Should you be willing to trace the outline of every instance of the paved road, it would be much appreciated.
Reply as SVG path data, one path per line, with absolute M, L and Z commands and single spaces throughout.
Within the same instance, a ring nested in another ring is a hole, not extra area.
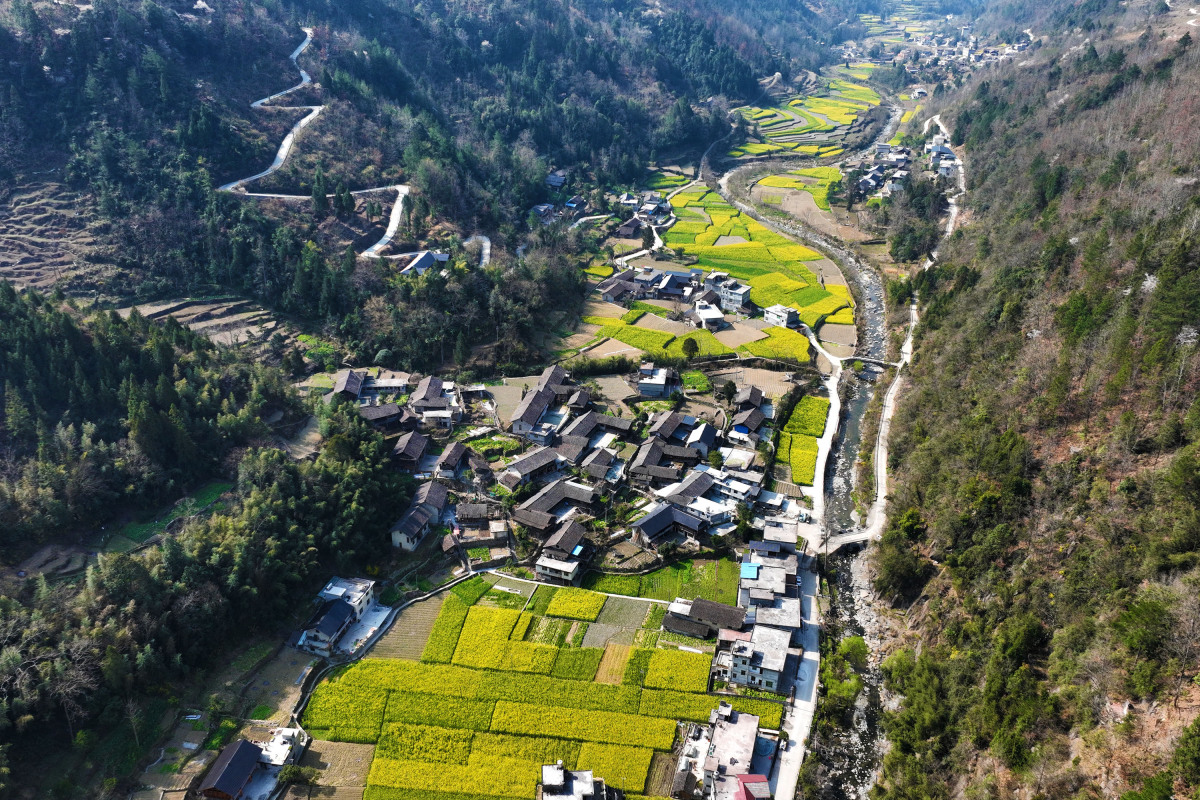
M 807 744 L 817 705 L 817 689 L 819 678 L 819 642 L 820 618 L 817 601 L 819 586 L 814 562 L 809 560 L 799 572 L 802 611 L 804 626 L 801 636 L 803 650 L 794 684 L 795 695 L 783 726 L 789 739 L 787 748 L 779 754 L 776 770 L 769 777 L 772 793 L 777 798 L 794 798 L 798 782 L 798 777 L 807 749 Z
M 309 195 L 295 195 L 271 193 L 254 193 L 245 191 L 246 185 L 271 175 L 282 167 L 291 153 L 299 132 L 315 120 L 326 107 L 322 106 L 271 106 L 286 110 L 305 110 L 309 112 L 293 126 L 282 142 L 271 165 L 266 169 L 251 176 L 236 180 L 219 187 L 219 191 L 234 192 L 248 197 L 278 199 L 288 201 L 298 201 L 311 199 Z M 360 254 L 364 258 L 377 257 L 394 239 L 403 215 L 403 209 L 410 191 L 408 185 L 389 185 L 353 191 L 351 195 L 359 195 L 386 190 L 395 190 L 397 195 L 389 216 L 389 222 L 383 237 Z M 291 54 L 289 58 L 300 74 L 300 82 L 290 88 L 252 102 L 251 107 L 257 109 L 312 84 L 311 76 L 298 64 L 298 59 L 311 44 L 313 39 L 313 28 L 302 28 L 306 38 Z M 491 256 L 491 243 L 487 237 L 477 236 L 468 241 L 479 239 L 484 242 L 480 266 L 486 266 Z
M 480 268 L 487 266 L 490 262 L 491 258 L 491 250 L 492 244 L 490 238 L 481 234 L 476 234 L 467 239 L 465 244 L 471 244 L 477 242 L 481 242 L 480 260 L 479 264 Z

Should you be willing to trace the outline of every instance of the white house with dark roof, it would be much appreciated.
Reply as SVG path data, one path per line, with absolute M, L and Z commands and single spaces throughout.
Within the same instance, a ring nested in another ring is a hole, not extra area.
M 393 526 L 390 532 L 393 546 L 408 551 L 416 550 L 432 527 L 440 522 L 448 501 L 448 490 L 444 484 L 433 482 L 426 482 L 419 487 L 405 513 Z

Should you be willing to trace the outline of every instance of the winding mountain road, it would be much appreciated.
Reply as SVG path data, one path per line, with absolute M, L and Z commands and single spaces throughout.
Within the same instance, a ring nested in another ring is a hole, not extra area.
M 298 64 L 298 59 L 313 42 L 313 28 L 302 28 L 306 37 L 289 56 L 300 75 L 300 82 L 289 88 L 250 103 L 252 109 L 266 108 L 297 111 L 303 110 L 309 112 L 296 123 L 283 140 L 271 165 L 259 173 L 224 184 L 218 190 L 248 197 L 295 201 L 312 200 L 311 196 L 274 193 L 257 193 L 246 191 L 246 186 L 272 174 L 281 168 L 291 154 L 298 134 L 318 117 L 327 106 L 299 106 L 267 105 L 312 84 L 311 75 Z M 364 195 L 384 191 L 396 191 L 396 197 L 390 212 L 387 227 L 382 238 L 359 254 L 360 259 L 380 257 L 382 253 L 392 242 L 399 228 L 406 200 L 410 192 L 410 187 L 402 183 L 352 191 L 351 195 Z M 491 257 L 491 242 L 487 237 L 475 236 L 467 241 L 483 240 L 480 266 L 486 266 Z

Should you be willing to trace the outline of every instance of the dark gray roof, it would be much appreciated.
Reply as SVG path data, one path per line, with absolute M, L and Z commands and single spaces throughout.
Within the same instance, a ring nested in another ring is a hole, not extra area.
M 456 470 L 467 455 L 468 449 L 462 442 L 453 442 L 447 446 L 436 462 L 435 469 L 440 470 L 446 469 L 451 470 Z
M 428 446 L 429 440 L 425 435 L 414 431 L 400 436 L 393 448 L 393 455 L 417 461 L 424 453 Z
M 568 381 L 569 375 L 565 369 L 557 365 L 551 365 L 544 370 L 540 377 L 537 388 L 541 389 L 546 388 L 551 388 L 563 385 Z
M 410 398 L 410 403 L 415 407 L 433 407 L 438 400 L 445 401 L 442 397 L 443 381 L 435 376 L 427 376 L 420 382 Z
M 460 503 L 456 508 L 456 516 L 460 521 L 465 520 L 486 520 L 490 518 L 490 511 L 489 506 L 485 503 Z
M 560 437 L 560 442 L 556 445 L 555 450 L 564 460 L 573 465 L 578 464 L 588 446 L 589 441 L 587 437 L 569 435 Z
M 668 459 L 681 461 L 700 460 L 700 453 L 695 449 L 690 447 L 667 444 L 661 446 L 662 456 Z
M 421 485 L 416 492 L 412 501 L 412 505 L 428 505 L 440 512 L 445 509 L 448 498 L 448 488 L 443 484 L 431 481 Z
M 583 541 L 586 531 L 583 525 L 574 520 L 570 520 L 562 525 L 547 539 L 544 550 L 555 551 L 566 556 L 571 555 L 573 550 Z
M 523 475 L 528 475 L 557 461 L 558 455 L 554 449 L 543 447 L 526 454 L 510 463 L 507 470 Z
M 677 429 L 684 424 L 684 419 L 682 415 L 672 411 L 665 411 L 658 414 L 654 422 L 649 429 L 649 434 L 665 439 L 669 439 L 673 437 Z
M 347 601 L 340 599 L 325 604 L 320 613 L 310 628 L 326 637 L 331 638 L 337 635 L 354 615 L 354 609 Z
M 662 627 L 666 630 L 672 632 L 703 639 L 709 637 L 711 630 L 710 626 L 677 615 L 673 613 L 669 613 L 664 616 Z
M 395 403 L 387 403 L 387 404 L 375 406 L 360 406 L 358 410 L 361 417 L 369 422 L 383 420 L 395 416 L 400 416 L 403 410 Z
M 761 406 L 764 397 L 762 391 L 757 386 L 746 386 L 739 390 L 735 396 L 734 403 L 740 406 L 747 403 L 755 407 Z
M 518 508 L 512 513 L 512 519 L 516 522 L 527 527 L 531 527 L 543 532 L 552 525 L 556 518 L 551 514 L 544 512 L 534 510 Z
M 351 370 L 346 373 L 339 376 L 335 383 L 334 392 L 340 394 L 347 394 L 357 397 L 359 396 L 366 373 Z
M 705 527 L 703 519 L 691 515 L 687 512 L 672 505 L 662 503 L 647 515 L 634 523 L 634 527 L 641 531 L 643 535 L 653 539 L 674 525 L 699 534 Z
M 744 623 L 746 614 L 745 609 L 716 602 L 701 598 L 697 598 L 692 603 L 690 615 L 692 619 L 712 624 L 714 627 L 736 630 L 740 629 Z
M 592 411 L 588 411 L 569 423 L 567 427 L 562 430 L 563 435 L 575 435 L 589 438 L 598 426 L 615 433 L 628 433 L 632 428 L 635 420 L 631 418 L 624 418 Z
M 751 408 L 737 414 L 732 421 L 733 426 L 744 426 L 751 432 L 755 431 L 762 425 L 766 418 L 764 414 L 756 408 Z
M 583 470 L 591 477 L 597 479 L 601 479 L 605 478 L 616 456 L 613 452 L 605 448 L 598 448 L 583 460 L 582 465 Z
M 401 532 L 414 539 L 418 537 L 424 527 L 432 519 L 432 515 L 425 506 L 414 503 L 394 525 L 392 530 Z
M 653 510 L 632 525 L 648 538 L 654 538 L 660 535 L 673 526 L 682 527 L 692 532 L 699 532 L 705 529 L 705 523 L 699 518 L 670 504 L 660 504 Z
M 693 471 L 688 473 L 679 489 L 675 493 L 673 498 L 682 498 L 690 500 L 700 497 L 715 485 L 715 479 L 706 471 Z
M 527 393 L 519 403 L 512 418 L 512 423 L 521 422 L 532 426 L 536 424 L 538 420 L 555 398 L 555 393 L 549 389 L 538 388 Z
M 574 392 L 568 400 L 568 405 L 574 408 L 585 408 L 592 402 L 592 393 L 585 389 L 581 389 Z
M 594 503 L 597 499 L 597 493 L 593 488 L 568 481 L 564 479 L 559 479 L 549 484 L 518 508 L 522 509 L 549 512 L 564 500 L 568 500 L 587 505 Z
M 220 792 L 234 797 L 238 796 L 249 780 L 256 767 L 262 752 L 258 746 L 245 740 L 241 740 L 236 743 L 228 745 L 218 756 L 198 788 L 201 793 L 214 789 Z

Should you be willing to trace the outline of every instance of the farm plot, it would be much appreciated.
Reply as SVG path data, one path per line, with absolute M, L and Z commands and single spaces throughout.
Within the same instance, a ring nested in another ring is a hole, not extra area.
M 650 644 L 659 637 L 656 629 L 661 613 L 646 623 L 648 610 L 662 605 L 575 589 L 540 587 L 525 611 L 486 605 L 490 584 L 481 580 L 461 584 L 445 594 L 425 652 L 436 652 L 444 661 L 368 658 L 338 670 L 315 689 L 302 720 L 318 741 L 313 751 L 357 747 L 358 773 L 347 778 L 347 786 L 366 784 L 365 799 L 386 800 L 444 797 L 514 798 L 531 796 L 543 764 L 561 760 L 567 767 L 592 769 L 612 785 L 640 794 L 650 787 L 656 754 L 667 756 L 677 738 L 677 720 L 707 719 L 722 698 L 706 693 L 711 655 L 667 649 L 610 645 L 604 649 L 532 642 L 536 632 L 555 628 L 554 640 L 580 640 L 597 628 L 610 627 Z M 637 588 L 667 594 L 708 595 L 727 602 L 736 590 L 738 568 L 734 562 L 697 562 L 635 579 Z M 749 698 L 733 698 L 736 709 L 763 715 L 763 725 L 777 727 L 781 705 Z M 557 612 L 587 619 L 547 616 Z M 363 762 L 374 750 L 369 772 Z
M 379 657 L 419 660 L 434 628 L 443 603 L 441 595 L 415 604 L 400 612 L 389 631 L 375 644 L 372 653 Z
M 801 398 L 796 404 L 789 418 L 782 429 L 789 434 L 802 434 L 813 437 L 819 437 L 823 434 L 826 424 L 830 403 L 828 399 L 821 397 L 808 395 Z
M 738 580 L 738 565 L 730 560 L 688 560 L 639 576 L 606 575 L 598 572 L 589 572 L 584 579 L 584 586 L 597 591 L 670 601 L 677 597 L 694 598 L 698 597 L 728 604 L 736 604 Z
M 796 308 L 805 324 L 815 327 L 827 316 L 849 306 L 849 299 L 824 288 L 814 273 L 804 263 L 820 261 L 823 257 L 820 253 L 789 240 L 736 210 L 715 193 L 701 189 L 677 194 L 671 201 L 676 208 L 704 207 L 712 222 L 699 234 L 690 233 L 698 223 L 689 223 L 688 233 L 676 234 L 674 226 L 663 235 L 665 244 L 697 259 L 696 267 L 708 271 L 722 271 L 752 286 L 751 301 L 763 308 L 779 303 Z M 837 168 L 812 168 L 797 176 L 784 179 L 791 185 L 825 193 L 840 177 Z M 668 342 L 666 346 L 669 352 L 682 348 L 683 338 L 696 338 L 701 354 L 728 352 L 728 348 L 705 330 Z M 620 321 L 604 319 L 602 324 L 611 325 Z M 586 317 L 584 322 L 597 322 L 601 320 Z
M 781 431 L 777 456 L 777 461 L 790 465 L 792 482 L 797 484 L 811 486 L 814 482 L 818 448 L 817 439 L 811 436 L 800 434 L 791 434 Z

